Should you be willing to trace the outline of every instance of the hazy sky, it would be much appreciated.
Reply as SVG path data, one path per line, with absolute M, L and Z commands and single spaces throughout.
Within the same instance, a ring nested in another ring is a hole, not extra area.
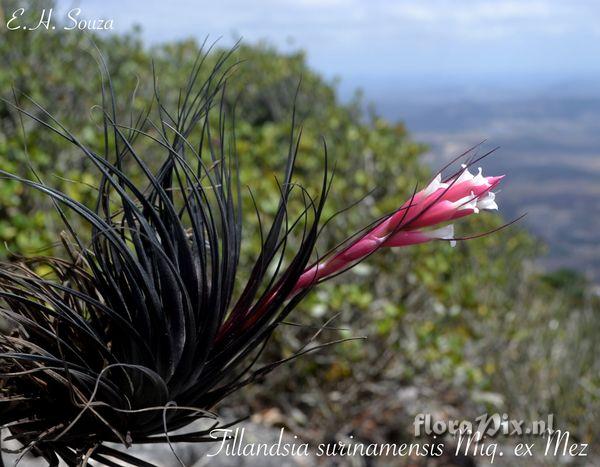
M 521 82 L 600 74 L 600 1 L 570 0 L 255 0 L 175 0 L 171 1 L 61 0 L 61 6 L 79 5 L 87 17 L 113 18 L 117 30 L 128 30 L 133 23 L 142 25 L 146 39 L 153 42 L 193 36 L 198 38 L 223 36 L 226 43 L 239 36 L 250 42 L 265 39 L 281 47 L 300 47 L 307 50 L 310 63 L 328 76 L 338 75 L 368 87 L 369 82 L 403 80 L 415 83 L 465 81 Z

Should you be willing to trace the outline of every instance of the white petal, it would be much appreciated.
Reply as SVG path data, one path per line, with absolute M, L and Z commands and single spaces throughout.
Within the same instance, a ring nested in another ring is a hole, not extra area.
M 454 224 L 450 224 L 433 230 L 431 230 L 423 233 L 427 235 L 427 236 L 433 239 L 450 240 L 454 238 Z
M 478 213 L 479 209 L 477 204 L 477 200 L 478 201 L 473 192 L 472 191 L 470 195 L 460 199 L 453 203 L 454 207 L 458 210 L 472 209 L 474 213 Z
M 489 182 L 487 180 L 482 174 L 482 168 L 480 167 L 479 166 L 477 175 L 474 176 L 472 182 L 474 186 L 489 186 Z
M 463 170 L 458 177 L 455 183 L 459 183 L 467 181 L 471 181 L 474 177 L 469 171 L 466 165 L 465 166 L 464 164 L 460 166 L 464 169 Z
M 477 206 L 479 209 L 494 210 L 498 210 L 498 206 L 495 200 L 495 194 L 492 192 L 487 192 L 484 196 L 480 197 L 477 201 Z
M 474 175 L 470 173 L 466 165 L 462 164 L 461 166 L 463 170 L 457 179 L 455 183 L 459 183 L 467 181 L 470 181 L 473 186 L 489 186 L 489 183 L 482 173 L 482 169 L 480 166 L 478 169 L 478 174 Z
M 432 194 L 441 188 L 448 188 L 448 184 L 446 183 L 442 183 L 441 180 L 441 174 L 438 174 L 423 191 L 424 196 L 428 196 Z

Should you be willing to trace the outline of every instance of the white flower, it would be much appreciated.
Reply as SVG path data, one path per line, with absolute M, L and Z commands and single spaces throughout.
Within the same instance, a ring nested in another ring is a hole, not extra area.
M 453 204 L 457 211 L 463 210 L 467 210 L 467 209 L 471 210 L 475 213 L 479 213 L 478 199 L 472 191 L 471 194 L 454 202 Z
M 431 239 L 442 240 L 451 240 L 450 244 L 453 248 L 456 244 L 456 241 L 454 241 L 454 224 L 450 224 L 439 228 L 425 232 L 423 233 Z
M 471 182 L 473 186 L 490 186 L 490 184 L 486 177 L 483 176 L 481 167 L 478 168 L 478 172 L 475 176 L 468 170 L 467 166 L 463 164 L 462 166 L 463 170 L 457 179 L 455 183 L 459 183 L 467 181 Z
M 488 191 L 484 195 L 477 199 L 477 207 L 480 209 L 494 210 L 498 210 L 498 206 L 495 200 L 495 193 Z
M 446 183 L 441 182 L 441 174 L 438 174 L 423 191 L 423 195 L 426 197 L 434 193 L 439 189 L 442 188 L 446 189 L 449 185 Z

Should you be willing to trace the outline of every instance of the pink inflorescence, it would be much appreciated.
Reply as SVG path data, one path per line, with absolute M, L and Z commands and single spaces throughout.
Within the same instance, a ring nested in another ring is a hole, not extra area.
M 302 275 L 295 286 L 294 293 L 335 274 L 349 267 L 382 247 L 401 247 L 436 240 L 446 240 L 454 244 L 454 226 L 450 222 L 456 219 L 477 213 L 481 210 L 498 210 L 493 191 L 504 176 L 483 177 L 481 167 L 474 176 L 465 165 L 459 174 L 444 181 L 439 173 L 426 188 L 418 192 L 397 210 L 360 236 L 350 244 L 323 261 L 309 268 Z

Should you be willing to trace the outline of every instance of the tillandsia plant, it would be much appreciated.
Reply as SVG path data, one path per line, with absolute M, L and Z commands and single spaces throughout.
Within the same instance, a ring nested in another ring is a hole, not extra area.
M 340 274 L 383 247 L 401 247 L 433 240 L 456 241 L 450 222 L 483 209 L 497 209 L 492 191 L 502 178 L 470 174 L 469 167 L 478 160 L 473 158 L 444 180 L 440 175 L 395 210 L 346 240 L 321 257 L 314 257 L 316 243 L 324 223 L 323 210 L 333 182 L 325 147 L 321 190 L 315 195 L 292 181 L 300 136 L 292 119 L 288 158 L 279 185 L 278 204 L 267 229 L 260 221 L 261 250 L 241 284 L 238 269 L 242 240 L 242 197 L 232 119 L 223 102 L 226 81 L 232 77 L 226 53 L 201 81 L 204 59 L 200 55 L 174 110 L 165 108 L 156 83 L 154 104 L 159 120 L 152 121 L 150 108 L 126 125 L 116 116 L 116 99 L 104 65 L 101 112 L 104 147 L 98 151 L 88 146 L 30 98 L 31 111 L 11 100 L 5 101 L 24 116 L 30 118 L 73 145 L 98 173 L 96 204 L 89 206 L 48 185 L 34 169 L 29 179 L 1 171 L 2 179 L 16 181 L 47 196 L 64 226 L 62 258 L 16 256 L 0 266 L 0 315 L 13 326 L 0 337 L 0 425 L 23 446 L 21 454 L 31 451 L 56 466 L 61 459 L 68 464 L 151 465 L 104 443 L 166 443 L 212 441 L 209 432 L 221 424 L 210 410 L 231 393 L 260 378 L 290 358 L 257 367 L 257 359 L 274 330 L 318 283 Z M 143 139 L 162 155 L 161 161 L 149 161 L 136 146 Z M 205 429 L 183 429 L 200 418 L 214 418 Z M 290 201 L 294 196 L 304 204 L 297 214 L 291 214 Z M 319 347 L 300 350 L 296 356 Z

